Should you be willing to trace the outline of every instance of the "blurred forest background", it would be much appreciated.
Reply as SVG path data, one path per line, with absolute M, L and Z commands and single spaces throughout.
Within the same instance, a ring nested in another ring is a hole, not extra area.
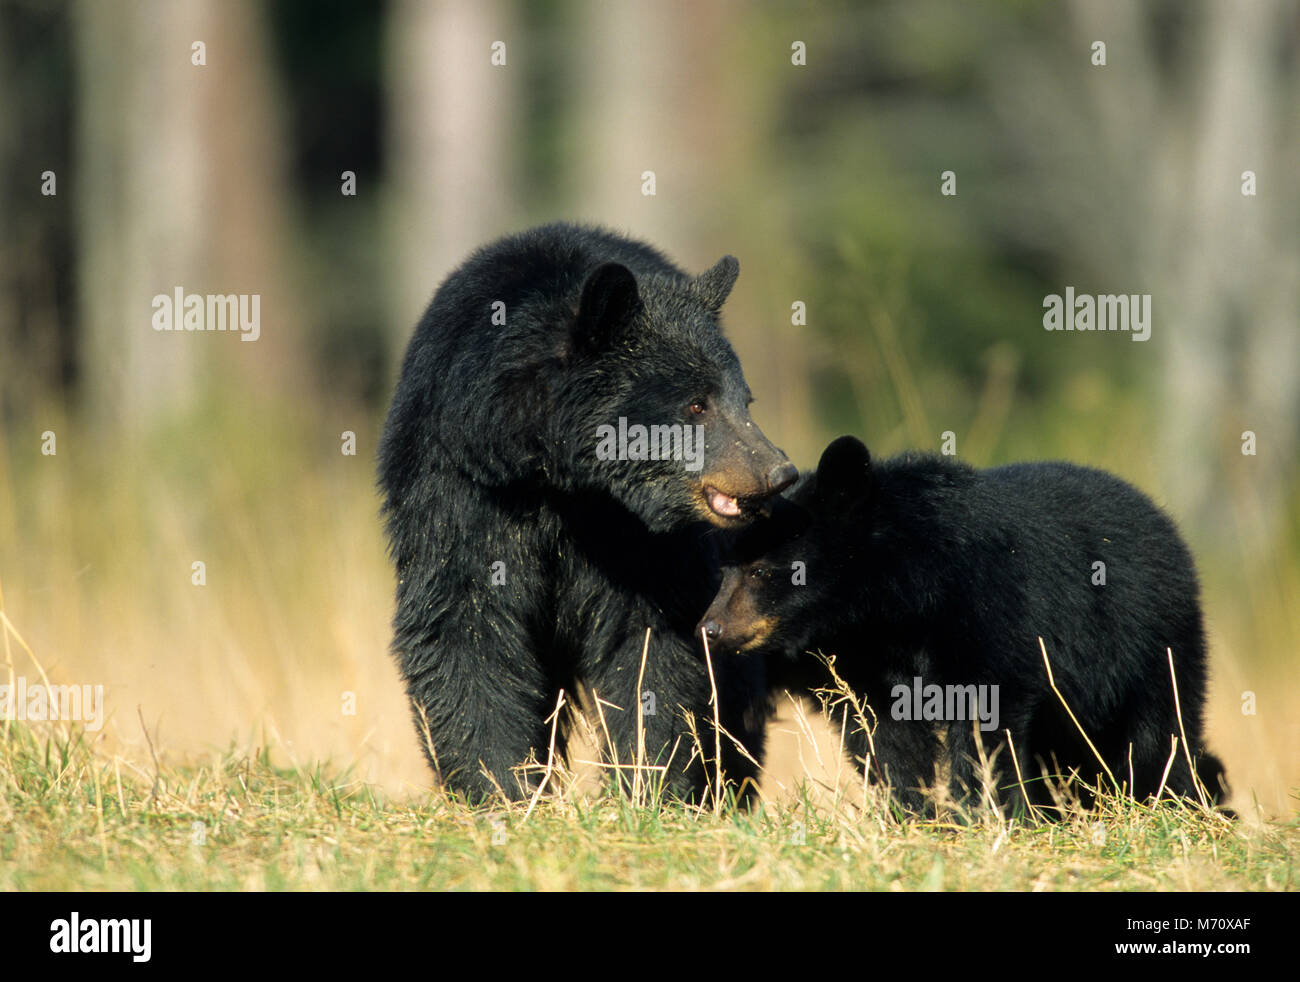
M 879 455 L 912 446 L 936 449 L 945 430 L 972 464 L 1064 457 L 1111 469 L 1143 487 L 1176 516 L 1199 559 L 1213 647 L 1209 729 L 1244 805 L 1293 814 L 1300 776 L 1300 82 L 1300 2 L 1116 2 L 600 2 L 234 0 L 0 0 L 0 604 L 56 682 L 104 684 L 110 718 L 101 738 L 124 753 L 147 754 L 137 706 L 164 756 L 268 743 L 297 763 L 326 759 L 392 789 L 428 783 L 388 647 L 393 579 L 384 551 L 373 475 L 376 440 L 406 338 L 439 281 L 470 249 L 502 233 L 558 218 L 600 222 L 652 241 L 691 271 L 733 252 L 743 270 L 725 320 L 756 396 L 756 421 L 804 467 L 833 435 L 855 432 Z M 1151 293 L 1152 338 L 1045 332 L 1042 299 L 1070 286 L 1082 293 Z M 261 339 L 151 330 L 151 299 L 175 291 L 261 295 Z M 16 642 L 5 649 L 20 676 L 37 672 Z M 957 195 L 940 194 L 942 172 L 955 172 Z M 206 564 L 206 586 L 192 584 L 192 563 Z M 344 431 L 356 433 L 356 455 L 342 453 Z

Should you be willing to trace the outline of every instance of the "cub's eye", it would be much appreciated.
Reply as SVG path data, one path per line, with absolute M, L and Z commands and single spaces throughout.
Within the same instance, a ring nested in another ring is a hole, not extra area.
M 766 568 L 756 566 L 749 570 L 749 577 L 753 580 L 760 581 L 766 578 L 768 572 Z
M 699 415 L 706 412 L 707 406 L 705 400 L 701 399 L 697 399 L 689 405 L 689 412 L 694 415 Z

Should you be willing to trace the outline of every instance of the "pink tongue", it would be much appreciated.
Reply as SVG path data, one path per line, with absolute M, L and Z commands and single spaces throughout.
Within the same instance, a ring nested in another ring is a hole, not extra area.
M 740 515 L 740 508 L 736 499 L 715 489 L 710 492 L 709 503 L 712 510 L 721 515 L 734 517 Z

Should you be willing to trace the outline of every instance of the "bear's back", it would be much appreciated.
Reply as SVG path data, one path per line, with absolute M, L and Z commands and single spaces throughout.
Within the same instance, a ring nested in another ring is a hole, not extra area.
M 1064 461 L 1045 461 L 1010 464 L 980 472 L 989 494 L 1015 503 L 1024 520 L 1099 530 L 1114 529 L 1149 546 L 1158 542 L 1167 547 L 1185 548 L 1173 522 L 1142 490 L 1110 472 Z
M 1098 597 L 1090 584 L 1094 561 L 1104 562 L 1112 573 L 1108 602 L 1134 601 L 1131 589 L 1180 598 L 1170 606 L 1189 616 L 1196 608 L 1198 589 L 1194 560 L 1172 520 L 1142 491 L 1110 472 L 1062 461 L 1021 462 L 981 470 L 939 455 L 906 453 L 877 465 L 878 489 L 873 521 L 867 530 L 881 568 L 930 581 L 983 586 L 1005 596 L 1018 596 L 1032 582 L 1081 584 L 1081 596 Z

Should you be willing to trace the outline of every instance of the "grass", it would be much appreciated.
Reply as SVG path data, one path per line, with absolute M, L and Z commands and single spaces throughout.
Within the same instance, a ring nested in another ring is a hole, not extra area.
M 639 760 L 630 795 L 570 770 L 549 754 L 538 792 L 529 801 L 470 805 L 441 789 L 395 797 L 341 769 L 277 766 L 269 747 L 215 754 L 205 763 L 163 764 L 141 714 L 148 758 L 136 759 L 107 749 L 108 741 L 73 721 L 0 722 L 0 890 L 892 890 L 1255 890 L 1288 891 L 1300 887 L 1300 823 L 1235 822 L 1186 800 L 1143 804 L 1102 792 L 1094 809 L 1071 808 L 1063 821 L 1025 822 L 982 803 L 954 818 L 901 817 L 880 788 L 852 779 L 828 784 L 807 772 L 790 793 L 768 793 L 753 808 L 711 794 L 702 807 L 661 800 L 652 768 Z M 0 599 L 0 627 L 11 686 L 16 650 L 28 657 L 43 680 L 45 670 L 5 613 Z M 838 686 L 825 697 L 854 700 L 829 663 Z M 696 751 L 705 753 L 708 738 L 696 737 Z
M 885 809 L 862 809 L 844 799 L 820 805 L 806 796 L 766 802 L 753 810 L 694 808 L 674 803 L 639 806 L 615 792 L 546 795 L 530 811 L 528 804 L 470 807 L 438 791 L 409 801 L 396 800 L 344 773 L 275 767 L 267 751 L 219 754 L 206 763 L 160 769 L 97 751 L 80 730 L 13 723 L 0 738 L 0 890 L 645 890 L 1293 890 L 1300 886 L 1300 826 L 1232 823 L 1196 807 L 1169 802 L 1154 808 L 1111 797 L 1095 812 L 1052 823 L 1028 826 L 988 816 L 969 825 L 893 820 Z

